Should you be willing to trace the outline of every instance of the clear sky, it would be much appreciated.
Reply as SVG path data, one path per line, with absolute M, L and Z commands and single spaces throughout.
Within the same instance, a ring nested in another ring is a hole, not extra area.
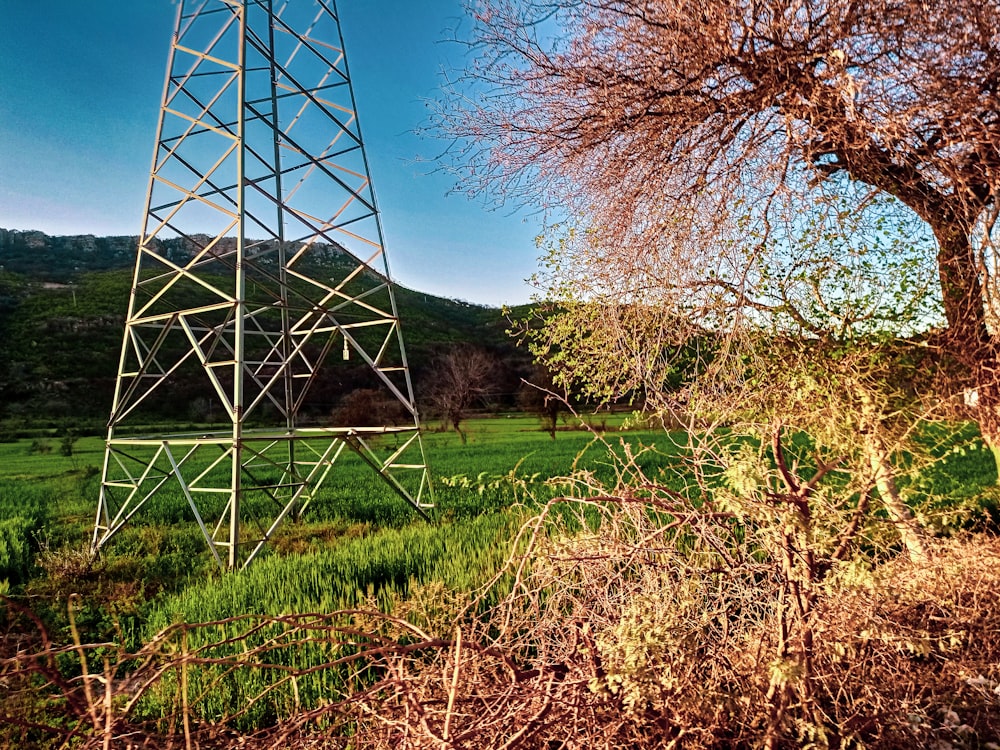
M 173 0 L 3 0 L 0 28 L 0 228 L 37 229 L 50 234 L 134 235 L 139 232 L 175 8 Z M 463 49 L 448 41 L 456 27 L 469 29 L 460 0 L 338 0 L 350 68 L 394 278 L 403 285 L 439 295 L 493 305 L 527 302 L 533 290 L 523 281 L 534 272 L 539 217 L 502 208 L 493 211 L 461 194 L 448 195 L 453 178 L 436 170 L 432 160 L 448 144 L 415 133 L 429 123 L 427 101 L 440 96 L 441 71 L 462 66 Z

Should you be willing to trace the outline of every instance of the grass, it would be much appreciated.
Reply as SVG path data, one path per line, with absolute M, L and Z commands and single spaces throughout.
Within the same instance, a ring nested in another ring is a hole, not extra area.
M 90 467 L 97 469 L 102 465 L 104 452 L 104 442 L 102 438 L 92 437 L 78 438 L 73 447 L 73 454 L 65 457 L 58 452 L 59 440 L 42 438 L 37 441 L 49 447 L 49 452 L 32 452 L 31 447 L 37 440 L 24 439 L 0 444 L 0 478 L 7 479 L 37 480 L 52 478 L 70 472 L 78 472 Z
M 198 623 L 251 613 L 326 612 L 369 604 L 388 610 L 411 595 L 414 587 L 437 585 L 466 597 L 502 567 L 527 506 L 542 502 L 563 490 L 547 482 L 551 477 L 568 474 L 581 462 L 597 474 L 613 477 L 605 449 L 586 431 L 560 431 L 554 441 L 531 416 L 470 420 L 465 443 L 455 433 L 427 432 L 424 445 L 435 477 L 436 505 L 431 524 L 422 520 L 352 453 L 343 455 L 301 522 L 286 522 L 274 539 L 269 551 L 247 571 L 223 575 L 216 572 L 184 499 L 178 491 L 160 493 L 115 539 L 95 566 L 88 565 L 86 555 L 99 489 L 103 440 L 80 437 L 71 456 L 59 455 L 57 440 L 42 441 L 42 452 L 37 439 L 0 443 L 0 568 L 0 579 L 38 610 L 53 631 L 68 635 L 67 602 L 71 593 L 83 596 L 75 620 L 86 640 L 122 639 L 133 650 L 173 622 Z M 203 703 L 204 715 L 223 715 L 261 685 L 227 683 Z M 280 691 L 242 720 L 252 724 L 271 719 L 287 696 Z M 171 695 L 152 696 L 144 709 L 151 715 L 168 710 Z M 634 444 L 665 440 L 664 433 L 630 433 L 624 436 Z M 329 685 L 298 684 L 302 696 L 322 696 Z M 249 680 L 270 679 L 258 674 Z
M 82 581 L 71 579 L 74 570 L 90 581 L 124 579 L 124 583 L 140 585 L 145 599 L 180 593 L 190 578 L 203 576 L 209 559 L 184 498 L 177 491 L 161 493 L 112 543 L 96 569 L 59 563 L 59 555 L 79 558 L 90 537 L 99 488 L 99 468 L 103 461 L 103 439 L 83 436 L 75 442 L 72 456 L 60 455 L 57 441 L 31 439 L 0 443 L 0 518 L 9 519 L 3 532 L 9 561 L 0 560 L 0 580 L 7 579 L 17 592 L 57 598 L 70 590 L 88 590 Z M 427 533 L 449 533 L 482 517 L 502 515 L 519 502 L 542 502 L 562 490 L 547 483 L 548 478 L 568 474 L 579 461 L 609 480 L 613 474 L 604 450 L 586 431 L 561 431 L 553 441 L 534 417 L 518 416 L 470 420 L 465 427 L 468 439 L 464 444 L 454 432 L 425 433 L 426 452 L 435 478 L 434 526 Z M 375 536 L 422 525 L 410 507 L 352 453 L 344 454 L 300 524 L 287 524 L 276 537 L 272 557 L 317 553 L 353 538 Z M 631 443 L 665 441 L 664 433 L 626 433 Z M 51 580 L 54 567 L 65 580 Z M 368 583 L 359 581 L 358 590 L 365 590 Z
M 532 416 L 515 415 L 471 420 L 465 425 L 467 443 L 452 432 L 427 432 L 423 440 L 435 480 L 435 525 L 443 530 L 492 514 L 503 514 L 518 503 L 541 503 L 566 489 L 547 480 L 584 468 L 605 483 L 613 483 L 615 469 L 606 448 L 587 431 L 560 431 L 553 441 Z M 76 442 L 72 456 L 61 456 L 54 441 L 50 453 L 32 452 L 32 439 L 0 444 L 0 518 L 9 519 L 3 537 L 11 559 L 6 563 L 0 550 L 0 577 L 19 587 L 45 572 L 24 561 L 43 551 L 87 544 L 99 489 L 99 467 L 103 460 L 103 440 L 85 436 Z M 277 536 L 270 557 L 316 553 L 356 537 L 368 537 L 421 525 L 411 508 L 353 454 L 344 454 L 300 524 L 286 524 Z M 100 570 L 140 575 L 147 595 L 179 593 L 190 576 L 201 576 L 208 556 L 181 493 L 167 491 L 155 499 L 111 545 Z M 983 503 L 983 490 L 996 480 L 989 456 L 972 433 L 934 449 L 941 459 L 904 484 L 911 500 L 932 515 L 931 526 L 955 526 Z M 605 432 L 605 440 L 613 449 L 624 440 L 631 446 L 657 446 L 640 459 L 650 476 L 656 476 L 657 466 L 677 451 L 670 436 L 662 431 Z M 610 427 L 619 427 L 625 416 L 612 414 Z

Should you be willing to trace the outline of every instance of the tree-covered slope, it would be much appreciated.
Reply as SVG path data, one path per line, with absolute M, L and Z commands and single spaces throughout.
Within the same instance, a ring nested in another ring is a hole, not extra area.
M 111 401 L 131 283 L 136 244 L 136 237 L 50 237 L 40 232 L 0 230 L 0 420 L 69 423 L 82 418 L 99 421 L 107 416 Z M 512 402 L 517 383 L 528 372 L 529 358 L 505 332 L 509 325 L 502 310 L 397 287 L 396 294 L 408 357 L 419 396 L 422 383 L 434 380 L 435 359 L 453 347 L 472 346 L 489 350 L 502 362 L 495 391 Z M 362 363 L 337 363 L 317 386 L 313 418 L 321 421 L 357 384 Z M 181 421 L 197 417 L 193 403 L 208 396 L 197 382 L 179 383 L 163 402 L 162 418 Z M 332 250 L 329 263 L 337 264 L 336 250 Z M 180 246 L 169 251 L 184 253 Z

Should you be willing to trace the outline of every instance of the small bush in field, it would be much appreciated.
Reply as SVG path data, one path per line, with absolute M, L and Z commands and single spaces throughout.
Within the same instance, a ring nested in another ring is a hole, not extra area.
M 47 454 L 51 452 L 52 446 L 46 440 L 37 439 L 32 441 L 28 449 L 29 455 L 42 454 Z
M 78 439 L 78 436 L 74 430 L 68 430 L 60 440 L 59 451 L 60 455 L 66 457 L 70 457 L 73 455 L 74 447 Z

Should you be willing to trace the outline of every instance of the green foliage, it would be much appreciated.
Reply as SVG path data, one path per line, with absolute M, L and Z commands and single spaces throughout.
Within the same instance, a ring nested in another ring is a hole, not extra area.
M 13 586 L 20 586 L 26 582 L 34 567 L 34 557 L 37 550 L 37 538 L 44 525 L 49 521 L 52 512 L 51 493 L 45 488 L 29 483 L 0 476 L 0 580 L 6 580 Z
M 681 682 L 673 672 L 675 664 L 682 664 L 696 643 L 689 629 L 691 621 L 698 622 L 704 602 L 689 596 L 685 599 L 675 587 L 671 589 L 671 606 L 665 608 L 661 599 L 650 595 L 638 596 L 625 607 L 617 624 L 596 637 L 596 646 L 605 670 L 603 677 L 591 679 L 590 687 L 595 693 L 604 692 L 619 699 L 627 713 L 634 718 L 640 718 L 660 701 L 677 690 Z
M 60 455 L 67 457 L 71 457 L 73 454 L 73 449 L 78 437 L 75 430 L 70 429 L 61 437 L 59 451 Z
M 33 554 L 31 539 L 33 533 L 37 528 L 36 522 L 32 519 L 15 516 L 0 519 L 0 581 L 4 581 L 14 584 L 23 583 L 28 576 L 32 562 Z
M 45 455 L 51 452 L 51 446 L 46 440 L 33 440 L 28 449 L 28 453 L 32 455 L 37 454 Z
M 837 192 L 819 190 L 799 196 L 789 196 L 774 203 L 768 216 L 752 209 L 741 218 L 740 227 L 748 236 L 734 239 L 726 249 L 734 253 L 750 274 L 753 294 L 770 301 L 762 321 L 776 332 L 795 332 L 831 337 L 842 342 L 854 339 L 869 343 L 911 337 L 943 322 L 934 257 L 934 237 L 915 224 L 914 217 L 898 200 L 886 195 L 871 195 L 866 187 L 837 180 Z

